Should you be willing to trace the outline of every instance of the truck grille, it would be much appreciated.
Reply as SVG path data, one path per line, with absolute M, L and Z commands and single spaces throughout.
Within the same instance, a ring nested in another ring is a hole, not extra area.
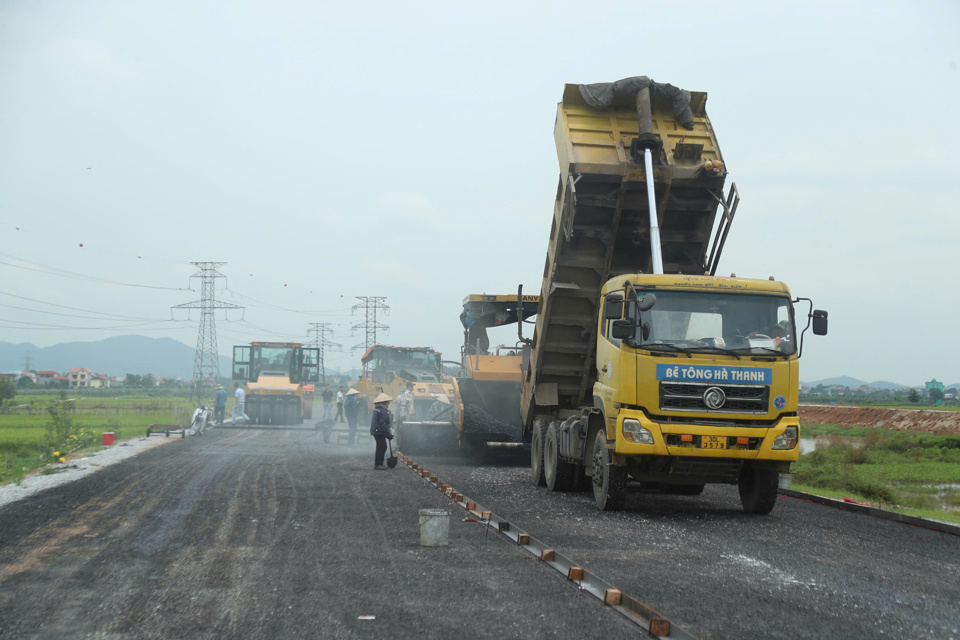
M 705 383 L 679 382 L 664 382 L 660 383 L 659 397 L 661 410 L 678 411 L 690 411 L 720 413 L 751 413 L 762 414 L 767 413 L 769 402 L 769 387 L 762 385 L 717 385 Z M 712 409 L 707 406 L 704 395 L 707 390 L 716 387 L 725 394 L 725 401 L 718 409 Z

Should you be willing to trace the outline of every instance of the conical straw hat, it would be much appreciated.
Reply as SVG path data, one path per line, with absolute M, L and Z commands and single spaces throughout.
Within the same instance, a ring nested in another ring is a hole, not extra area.
M 392 401 L 392 398 L 384 393 L 380 393 L 374 400 L 374 404 L 386 403 Z
M 345 395 L 358 395 L 359 393 L 356 389 L 352 388 L 351 387 Z

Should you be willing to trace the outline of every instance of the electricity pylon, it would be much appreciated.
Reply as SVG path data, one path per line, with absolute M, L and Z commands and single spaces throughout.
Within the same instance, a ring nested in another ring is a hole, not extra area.
M 201 309 L 193 375 L 195 391 L 198 403 L 210 398 L 212 389 L 219 380 L 220 374 L 214 311 L 218 309 L 244 309 L 239 305 L 215 300 L 215 282 L 217 278 L 226 278 L 219 270 L 227 262 L 193 262 L 199 271 L 190 278 L 201 278 L 201 300 L 173 306 L 170 309 Z
M 389 307 L 385 303 L 386 297 L 356 296 L 361 302 L 352 307 L 353 312 L 363 308 L 365 315 L 365 320 L 352 326 L 352 331 L 355 332 L 362 327 L 365 332 L 365 341 L 352 347 L 353 350 L 362 349 L 365 351 L 377 343 L 377 333 L 378 329 L 389 330 L 388 326 L 378 323 L 377 318 L 378 311 L 382 311 L 385 314 L 389 314 Z M 363 369 L 366 370 L 366 364 Z
M 342 345 L 329 341 L 325 336 L 333 330 L 329 328 L 333 323 L 310 323 L 311 328 L 308 333 L 313 332 L 314 335 L 313 346 L 319 349 L 319 364 L 322 380 L 322 384 L 326 385 L 324 359 L 325 349 L 329 347 L 332 350 L 340 350 Z

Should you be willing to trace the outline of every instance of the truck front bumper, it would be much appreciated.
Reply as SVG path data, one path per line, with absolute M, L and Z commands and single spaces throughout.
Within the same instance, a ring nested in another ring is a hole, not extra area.
M 799 418 L 795 416 L 784 416 L 772 427 L 746 427 L 701 425 L 685 423 L 662 423 L 649 420 L 641 410 L 622 410 L 617 419 L 615 453 L 626 456 L 647 455 L 719 458 L 729 458 L 785 462 L 795 462 L 799 456 L 799 441 L 792 449 L 773 449 L 774 439 L 783 434 L 789 426 L 796 427 L 799 436 Z M 635 420 L 652 435 L 653 444 L 633 443 L 624 436 L 623 425 L 624 420 Z M 705 448 L 700 445 L 709 441 L 710 447 L 723 444 L 723 448 Z M 747 438 L 747 444 L 737 444 L 737 438 Z M 687 442 L 683 442 L 684 436 L 690 436 Z

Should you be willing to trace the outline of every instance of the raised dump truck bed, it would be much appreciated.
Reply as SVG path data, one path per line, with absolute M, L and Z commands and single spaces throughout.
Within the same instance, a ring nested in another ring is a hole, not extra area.
M 560 411 L 592 404 L 592 388 L 596 378 L 595 351 L 601 286 L 610 278 L 624 273 L 652 273 L 651 230 L 644 163 L 631 149 L 640 132 L 636 96 L 617 97 L 609 107 L 596 109 L 588 105 L 576 84 L 565 85 L 563 100 L 558 105 L 555 129 L 560 175 L 530 361 L 523 380 L 522 417 L 528 437 L 538 406 Z M 664 273 L 711 274 L 735 207 L 734 194 L 724 199 L 723 190 L 726 174 L 721 152 L 705 109 L 706 93 L 690 92 L 692 129 L 685 128 L 674 114 L 673 102 L 651 91 L 652 131 L 659 143 L 654 158 L 655 197 L 661 241 Z M 728 212 L 722 224 L 716 224 L 720 202 Z

